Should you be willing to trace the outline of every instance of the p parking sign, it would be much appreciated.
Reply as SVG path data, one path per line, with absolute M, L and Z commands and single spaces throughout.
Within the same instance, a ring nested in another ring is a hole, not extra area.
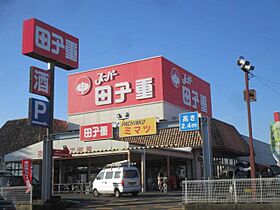
M 182 131 L 192 131 L 199 130 L 199 123 L 198 112 L 186 112 L 188 113 L 183 113 L 179 114 L 179 130 Z
M 50 123 L 49 114 L 49 102 L 41 100 L 36 99 L 34 98 L 30 98 L 29 101 L 29 124 L 37 126 L 48 127 L 49 127 L 49 121 Z

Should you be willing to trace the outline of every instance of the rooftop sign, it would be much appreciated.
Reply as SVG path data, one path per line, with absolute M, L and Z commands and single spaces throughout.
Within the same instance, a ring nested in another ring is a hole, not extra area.
M 143 60 L 126 63 L 102 68 L 69 75 L 68 80 L 68 114 L 71 115 L 86 113 L 131 106 L 161 102 L 166 102 L 179 107 L 188 111 L 197 111 L 204 116 L 212 116 L 210 85 L 203 80 L 173 63 L 162 57 L 156 57 Z

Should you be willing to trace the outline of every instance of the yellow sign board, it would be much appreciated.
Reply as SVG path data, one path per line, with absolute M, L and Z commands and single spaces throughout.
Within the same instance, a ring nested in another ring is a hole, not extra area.
M 146 118 L 134 120 L 125 120 L 120 122 L 119 132 L 119 136 L 121 137 L 138 136 L 155 134 L 157 133 L 156 122 L 156 117 L 149 117 L 151 118 Z

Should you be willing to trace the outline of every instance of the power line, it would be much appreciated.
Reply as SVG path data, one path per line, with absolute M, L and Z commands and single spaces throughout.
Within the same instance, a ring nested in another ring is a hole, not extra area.
M 280 85 L 280 82 L 276 82 L 274 81 L 268 80 L 257 75 L 253 74 L 254 76 L 260 79 L 269 83 L 275 84 L 276 85 Z
M 274 82 L 267 80 L 266 80 L 262 78 L 257 75 L 251 73 L 251 76 L 255 77 L 257 79 L 264 85 L 269 89 L 271 90 L 275 93 L 280 96 L 280 92 L 279 92 L 273 88 L 269 85 L 266 83 L 269 81 L 271 83 L 279 84 L 280 86 L 280 83 Z

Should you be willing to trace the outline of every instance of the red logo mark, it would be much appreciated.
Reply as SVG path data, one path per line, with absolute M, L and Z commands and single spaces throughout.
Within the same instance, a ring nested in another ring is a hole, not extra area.
M 75 88 L 76 93 L 80 95 L 85 95 L 89 93 L 91 89 L 92 85 L 91 79 L 90 78 L 86 76 L 81 76 L 83 77 L 79 77 L 76 81 Z

